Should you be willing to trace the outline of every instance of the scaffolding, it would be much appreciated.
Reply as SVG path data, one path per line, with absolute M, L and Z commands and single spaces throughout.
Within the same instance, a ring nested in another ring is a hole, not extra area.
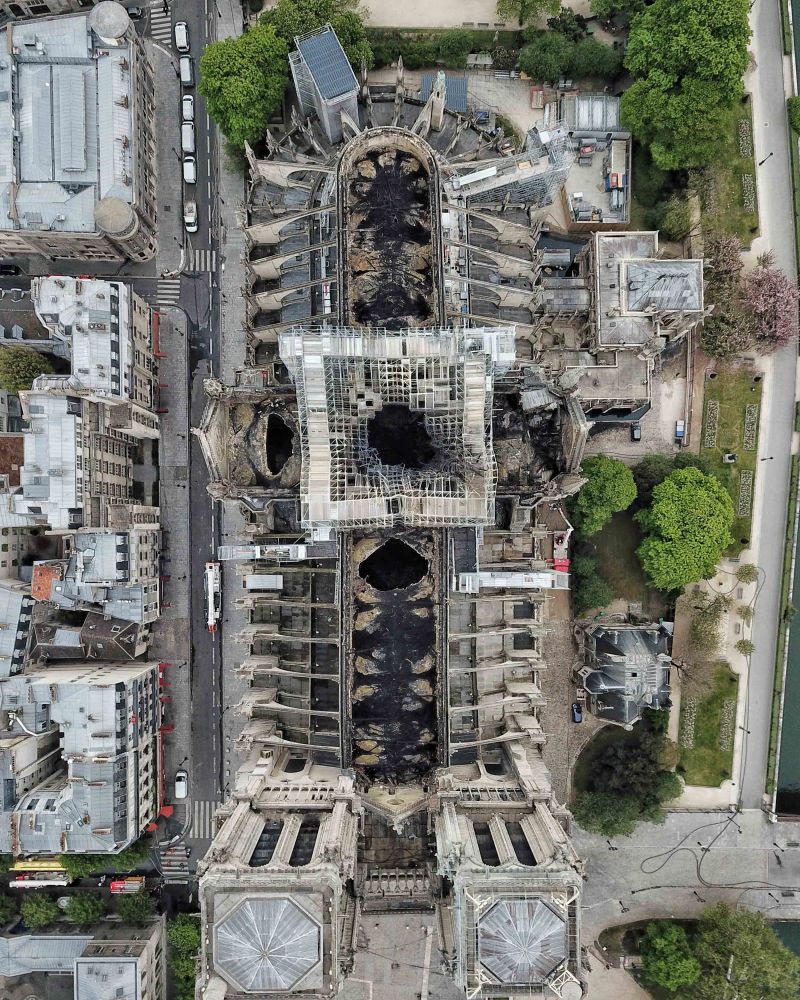
M 280 355 L 296 385 L 302 448 L 301 521 L 319 539 L 338 527 L 385 527 L 400 523 L 412 526 L 480 525 L 492 522 L 496 473 L 492 448 L 491 422 L 494 374 L 505 372 L 514 360 L 514 328 L 374 330 L 370 328 L 324 327 L 311 331 L 296 327 L 280 336 Z M 383 459 L 370 440 L 370 422 L 390 404 L 421 416 L 433 456 L 417 469 Z

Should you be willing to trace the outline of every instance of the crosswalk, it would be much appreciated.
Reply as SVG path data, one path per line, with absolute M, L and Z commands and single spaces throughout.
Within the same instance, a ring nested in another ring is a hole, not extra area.
M 164 883 L 184 883 L 190 881 L 191 875 L 189 864 L 190 849 L 184 844 L 177 844 L 160 850 L 160 867 Z
M 215 829 L 214 816 L 219 803 L 215 801 L 203 800 L 194 800 L 193 805 L 193 820 L 191 830 L 191 839 L 213 839 Z
M 196 272 L 213 272 L 216 268 L 216 250 L 207 248 L 201 249 L 192 248 L 186 270 Z
M 180 278 L 170 278 L 157 280 L 156 297 L 156 305 L 163 307 L 177 304 L 180 296 L 180 288 L 181 282 Z
M 164 7 L 163 0 L 151 0 L 150 7 L 150 32 L 153 40 L 167 46 L 171 44 L 172 40 L 172 22 L 170 12 L 164 13 Z

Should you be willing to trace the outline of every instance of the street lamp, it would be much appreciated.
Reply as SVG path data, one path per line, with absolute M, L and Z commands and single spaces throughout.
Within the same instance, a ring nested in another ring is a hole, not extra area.
M 758 163 L 759 168 L 761 166 L 769 159 L 774 155 L 774 151 L 769 151 L 771 152 L 760 161 Z
M 182 159 L 176 148 L 177 147 L 172 146 L 171 148 L 173 153 L 175 154 L 179 162 L 182 162 Z

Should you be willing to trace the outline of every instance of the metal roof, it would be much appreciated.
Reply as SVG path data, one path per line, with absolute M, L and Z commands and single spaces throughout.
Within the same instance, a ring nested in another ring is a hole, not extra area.
M 459 75 L 445 74 L 446 89 L 445 96 L 445 107 L 452 111 L 467 114 L 467 80 L 465 75 Z M 424 73 L 421 78 L 421 99 L 426 102 L 436 82 L 437 73 Z
M 506 984 L 526 984 L 542 982 L 567 956 L 567 933 L 565 920 L 541 899 L 501 899 L 478 922 L 478 951 L 481 964 L 498 982 Z
M 139 963 L 136 957 L 92 956 L 76 959 L 74 967 L 74 1000 L 139 1000 L 140 994 L 139 982 L 140 976 Z
M 134 50 L 125 38 L 114 44 L 103 42 L 89 27 L 89 15 L 82 14 L 9 24 L 0 30 L 0 51 L 6 54 L 0 62 L 0 229 L 95 232 L 95 203 L 111 195 L 132 204 L 135 148 L 132 90 Z
M 18 587 L 14 588 L 0 583 L 0 677 L 6 677 L 21 670 L 27 645 L 30 625 L 32 598 L 29 592 Z
M 295 38 L 295 43 L 322 97 L 326 99 L 333 99 L 349 93 L 358 87 L 354 73 L 335 32 L 329 24 L 318 30 Z
M 215 967 L 244 992 L 261 993 L 270 990 L 290 990 L 320 963 L 322 938 L 320 925 L 292 899 L 287 897 L 246 897 L 234 910 L 215 925 Z
M 40 972 L 47 972 L 68 974 L 72 972 L 75 961 L 83 952 L 92 939 L 91 935 L 54 934 L 50 935 L 24 935 L 5 937 L 0 937 L 0 977 L 15 977 Z

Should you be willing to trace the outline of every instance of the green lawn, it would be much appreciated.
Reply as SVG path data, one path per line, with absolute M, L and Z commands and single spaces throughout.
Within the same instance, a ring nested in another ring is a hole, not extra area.
M 757 425 L 755 435 L 755 447 L 751 450 L 745 450 L 745 428 L 746 406 L 751 405 L 761 406 L 762 382 L 753 382 L 753 372 L 747 370 L 719 371 L 714 379 L 706 378 L 701 441 L 701 453 L 713 463 L 715 473 L 728 490 L 733 501 L 735 517 L 732 528 L 734 543 L 727 551 L 731 555 L 736 555 L 749 544 L 751 529 L 752 511 L 739 516 L 739 507 L 742 472 L 751 472 L 754 491 L 757 461 Z M 713 412 L 710 404 L 718 403 L 716 436 L 712 433 Z M 734 464 L 723 463 L 722 456 L 730 451 L 739 456 Z
M 710 664 L 698 663 L 689 670 L 713 671 L 710 688 L 702 697 L 692 697 L 689 692 L 691 685 L 686 685 L 687 690 L 681 701 L 678 771 L 689 785 L 716 787 L 731 775 L 735 729 L 735 707 L 739 680 L 730 670 L 727 664 Z M 726 750 L 721 747 L 721 732 L 727 737 Z M 691 730 L 693 725 L 693 747 L 684 744 L 692 741 Z
M 742 176 L 747 175 L 753 180 L 743 182 L 752 184 L 755 199 L 755 180 L 756 170 L 751 137 L 749 154 L 742 156 L 740 144 L 740 122 L 744 123 L 741 127 L 749 129 L 749 134 L 752 138 L 752 105 L 748 102 L 736 106 L 727 140 L 718 150 L 713 163 L 703 170 L 697 172 L 698 186 L 703 212 L 704 227 L 709 232 L 721 232 L 737 236 L 745 246 L 749 246 L 758 231 L 758 218 L 757 203 L 750 208 L 746 207 Z

